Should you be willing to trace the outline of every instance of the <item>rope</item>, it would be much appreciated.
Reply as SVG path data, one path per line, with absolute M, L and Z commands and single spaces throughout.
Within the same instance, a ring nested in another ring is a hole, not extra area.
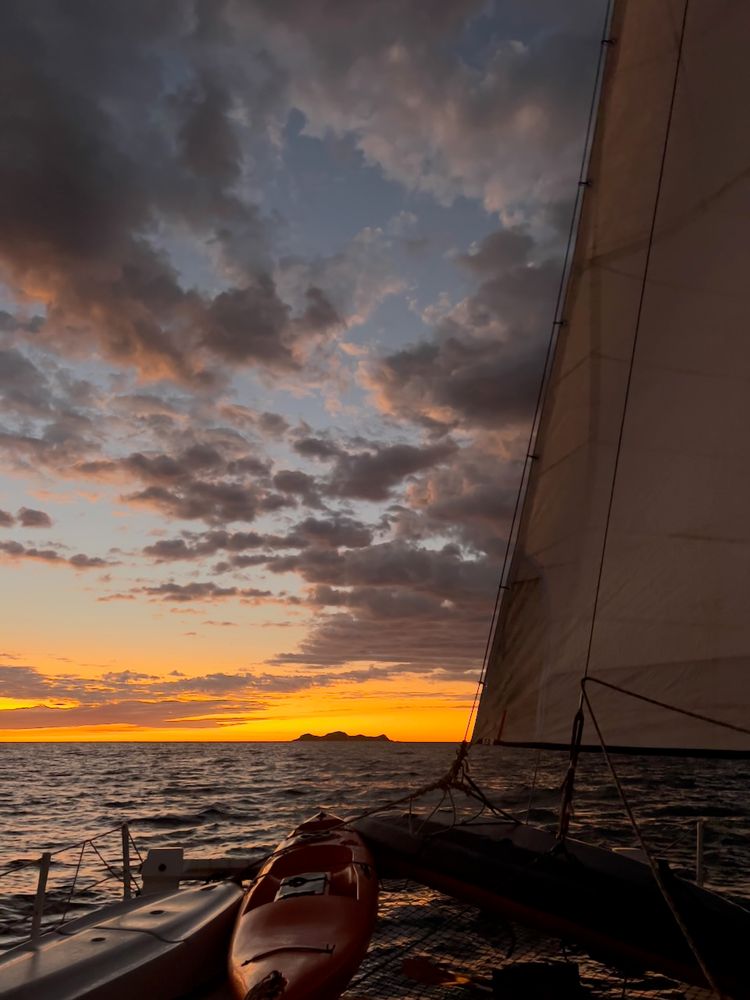
M 582 697 L 591 716 L 606 762 L 611 773 L 619 796 L 637 839 L 640 847 L 646 858 L 657 885 L 697 963 L 706 981 L 717 997 L 722 1000 L 723 996 L 692 935 L 684 921 L 677 905 L 665 882 L 657 862 L 654 858 L 646 843 L 642 832 L 613 763 L 586 689 L 582 683 Z
M 121 826 L 111 828 L 84 840 L 48 852 L 52 858 L 61 854 L 66 853 L 81 847 L 87 844 L 116 832 L 120 832 Z M 13 873 L 18 872 L 30 867 L 38 867 L 40 862 L 39 857 L 31 860 L 11 865 L 7 868 L 0 872 L 0 878 Z
M 128 835 L 129 841 L 135 852 L 141 865 L 143 864 L 144 860 L 138 847 L 133 837 L 128 825 Z
M 551 365 L 559 333 L 565 322 L 562 315 L 565 303 L 567 280 L 570 272 L 576 229 L 587 187 L 587 175 L 598 103 L 606 57 L 611 41 L 607 35 L 614 0 L 608 0 L 602 28 L 602 38 L 586 125 L 582 157 L 553 312 L 553 317 L 548 338 L 522 470 L 501 566 L 500 580 L 496 593 L 478 681 L 462 741 L 468 741 L 469 730 L 477 708 L 481 691 L 485 683 L 493 637 L 498 625 L 503 591 L 508 590 L 507 581 L 520 523 L 521 508 L 530 477 L 541 420 L 541 413 L 551 373 Z
M 428 818 L 421 823 L 419 830 L 427 823 L 438 810 L 452 790 L 459 790 L 469 797 L 478 800 L 483 807 L 479 814 L 486 808 L 491 810 L 495 815 L 515 824 L 520 824 L 522 820 L 491 802 L 474 780 L 469 773 L 468 756 L 471 744 L 463 740 L 456 752 L 456 759 L 447 772 L 440 778 L 422 786 L 418 789 L 385 803 L 380 804 L 341 821 L 340 825 L 345 826 L 379 813 L 388 811 L 400 805 L 409 805 L 410 816 L 413 802 L 434 791 L 443 791 L 443 796 Z
M 582 687 L 588 683 L 594 683 L 652 705 L 664 709 L 720 727 L 750 736 L 750 728 L 740 726 L 664 702 L 638 693 L 592 676 L 582 678 Z
M 59 922 L 60 926 L 64 923 L 70 903 L 72 899 L 85 851 L 86 841 L 81 844 L 81 849 L 79 855 L 75 871 L 68 895 L 65 901 L 63 911 Z
M 111 876 L 123 881 L 122 874 L 112 867 L 108 860 L 103 856 L 94 843 L 93 840 L 89 841 L 92 848 L 102 862 L 106 869 L 110 874 Z

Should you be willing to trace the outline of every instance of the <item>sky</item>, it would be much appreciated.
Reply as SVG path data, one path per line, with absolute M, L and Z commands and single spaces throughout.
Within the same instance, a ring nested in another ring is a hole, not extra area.
M 557 291 L 602 32 L 604 0 L 273 0 L 2 0 L 0 15 L 0 281 L 0 740 L 274 740 L 336 729 L 407 740 L 460 740 L 475 691 Z

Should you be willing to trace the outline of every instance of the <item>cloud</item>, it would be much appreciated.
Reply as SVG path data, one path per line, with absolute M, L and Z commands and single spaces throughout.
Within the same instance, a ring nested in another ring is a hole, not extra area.
M 358 326 L 366 322 L 384 299 L 401 291 L 407 286 L 404 279 L 394 268 L 392 240 L 378 227 L 366 227 L 356 234 L 338 253 L 307 259 L 296 257 L 283 258 L 279 263 L 278 280 L 287 297 L 304 309 L 305 326 L 312 331 L 325 332 L 338 328 Z
M 253 588 L 221 587 L 211 582 L 193 582 L 186 584 L 180 584 L 173 582 L 169 582 L 158 585 L 138 588 L 138 592 L 166 601 L 176 602 L 213 601 L 237 597 L 247 600 L 257 600 L 273 596 L 270 591 Z
M 41 549 L 27 546 L 15 541 L 0 542 L 0 553 L 4 553 L 9 558 L 19 560 L 32 560 L 57 565 L 67 565 L 77 569 L 101 568 L 115 563 L 98 557 L 91 557 L 79 552 L 69 557 L 62 555 L 58 549 L 54 548 Z
M 199 481 L 187 483 L 181 490 L 170 490 L 158 485 L 124 495 L 123 499 L 131 503 L 153 508 L 176 518 L 187 520 L 200 519 L 215 523 L 224 523 L 236 521 L 253 521 L 259 512 L 259 498 L 255 488 L 233 483 L 215 483 Z
M 281 470 L 273 476 L 272 482 L 276 489 L 283 493 L 296 496 L 308 506 L 313 507 L 321 505 L 317 482 L 315 478 L 299 470 Z
M 486 557 L 467 558 L 457 545 L 446 545 L 441 549 L 428 548 L 407 540 L 396 540 L 340 552 L 309 549 L 296 556 L 278 557 L 267 564 L 274 572 L 295 571 L 310 584 L 307 601 L 317 608 L 337 610 L 320 614 L 297 650 L 280 654 L 270 662 L 281 664 L 303 663 L 313 666 L 361 661 L 392 665 L 393 673 L 414 672 L 471 678 L 480 667 L 497 579 L 497 566 Z
M 564 5 L 507 3 L 498 15 L 477 0 L 462 0 L 426 10 L 393 0 L 360 4 L 356 21 L 339 17 L 333 2 L 312 7 L 301 0 L 289 0 L 266 7 L 242 10 L 256 31 L 268 28 L 268 46 L 289 77 L 291 102 L 305 114 L 307 134 L 349 136 L 366 161 L 408 189 L 426 192 L 447 205 L 461 195 L 481 200 L 488 211 L 511 214 L 534 203 L 553 201 L 572 190 L 581 153 L 581 139 L 597 56 L 602 24 L 601 6 L 589 0 Z M 471 58 L 462 58 L 468 34 L 472 37 Z
M 360 662 L 390 665 L 389 674 L 395 677 L 410 672 L 442 677 L 471 680 L 478 676 L 488 627 L 488 612 L 470 615 L 445 612 L 440 616 L 367 617 L 359 613 L 334 614 L 323 617 L 301 642 L 296 650 L 282 653 L 269 661 L 279 665 L 304 664 L 310 666 L 330 667 L 353 662 Z
M 301 548 L 308 544 L 320 547 L 340 548 L 363 548 L 369 546 L 373 537 L 373 531 L 365 524 L 345 515 L 337 515 L 327 519 L 308 517 L 294 527 L 289 537 L 295 540 Z
M 315 627 L 287 661 L 313 664 L 322 686 L 329 666 L 356 659 L 375 664 L 370 679 L 406 669 L 463 676 L 476 668 L 512 501 L 515 466 L 537 385 L 557 276 L 555 243 L 580 144 L 579 123 L 598 45 L 590 46 L 598 0 L 506 2 L 500 12 L 478 0 L 431 5 L 365 0 L 346 18 L 335 0 L 209 3 L 199 0 L 31 5 L 9 0 L 0 9 L 0 77 L 9 96 L 0 111 L 6 154 L 0 167 L 0 267 L 14 313 L 0 312 L 0 446 L 13 470 L 44 479 L 44 505 L 62 479 L 66 502 L 115 502 L 127 558 L 167 563 L 176 580 L 128 579 L 99 600 L 157 600 L 205 616 L 201 602 L 302 602 Z M 281 691 L 278 678 L 209 674 L 185 688 L 134 675 L 105 679 L 112 699 L 94 712 L 95 690 L 72 678 L 84 718 L 107 722 L 119 699 L 123 724 L 179 717 L 185 692 L 207 698 L 205 708 L 238 718 L 237 691 L 251 712 L 263 703 L 259 691 Z M 426 286 L 439 302 L 423 309 L 416 289 L 408 322 L 421 307 L 425 330 L 406 346 L 398 329 L 400 308 L 377 309 L 409 286 L 409 250 L 440 242 L 428 223 L 445 217 L 424 196 L 454 208 L 460 234 L 464 197 L 482 204 L 504 224 L 478 244 L 439 263 Z M 307 246 L 309 216 L 295 208 L 296 160 L 330 155 L 334 146 L 351 154 L 342 180 L 359 173 L 374 194 L 371 219 L 346 210 L 317 249 Z M 305 587 L 300 598 L 204 578 L 256 566 L 297 575 Z M 9 541 L 1 555 L 83 570 L 111 565 L 107 558 Z M 298 419 L 300 410 L 314 423 L 321 391 L 330 412 L 345 405 L 346 428 L 327 431 Z M 50 527 L 51 515 L 28 509 L 0 515 L 1 526 Z M 182 522 L 145 538 L 139 507 Z M 347 330 L 365 323 L 386 349 L 343 342 Z M 289 687 L 313 684 L 312 674 L 290 670 Z M 280 395 L 289 390 L 307 398 L 300 407 Z M 351 382 L 354 366 L 368 401 Z M 86 379 L 65 366 L 85 364 Z M 171 707 L 145 707 L 155 697 Z
M 300 455 L 306 458 L 315 458 L 325 461 L 338 456 L 341 452 L 340 448 L 331 441 L 322 437 L 304 436 L 294 441 L 293 446 L 295 451 Z
M 289 322 L 290 308 L 280 300 L 271 276 L 264 274 L 256 277 L 252 284 L 220 293 L 211 304 L 207 312 L 203 343 L 228 361 L 245 362 L 251 359 L 260 360 L 273 367 L 288 368 L 295 366 L 291 346 L 283 341 Z
M 487 237 L 474 251 L 459 258 L 459 263 L 482 280 L 475 291 L 451 309 L 435 317 L 432 336 L 362 366 L 360 376 L 382 411 L 400 418 L 412 420 L 434 430 L 492 428 L 522 424 L 529 420 L 538 388 L 559 276 L 558 260 L 534 260 L 535 244 L 525 231 L 501 230 Z
M 213 728 L 248 722 L 267 712 L 274 699 L 281 695 L 345 683 L 361 683 L 389 676 L 390 672 L 383 668 L 287 673 L 241 670 L 231 673 L 218 670 L 191 677 L 177 670 L 164 678 L 129 670 L 107 671 L 97 676 L 80 676 L 73 673 L 49 675 L 32 666 L 0 664 L 0 697 L 21 701 L 26 706 L 2 711 L 2 728 L 16 731 L 70 727 L 109 727 L 113 729 L 144 727 Z
M 434 445 L 420 448 L 411 445 L 401 444 L 377 446 L 365 451 L 352 453 L 340 451 L 326 487 L 328 493 L 335 496 L 374 501 L 389 499 L 393 491 L 405 478 L 449 459 L 456 452 L 456 445 L 448 441 Z
M 23 507 L 16 514 L 18 521 L 23 527 L 39 527 L 44 528 L 51 527 L 53 523 L 51 517 L 44 511 Z
M 438 550 L 422 547 L 398 540 L 343 551 L 312 548 L 295 555 L 274 557 L 268 561 L 268 568 L 275 572 L 297 571 L 307 582 L 339 587 L 374 586 L 407 589 L 431 595 L 442 601 L 463 602 L 484 599 L 496 585 L 496 569 L 488 561 L 465 559 L 457 545 L 447 545 Z
M 248 444 L 238 434 L 231 443 L 236 454 L 205 442 L 194 444 L 174 454 L 136 452 L 117 460 L 104 459 L 78 463 L 73 471 L 98 480 L 120 477 L 140 479 L 147 486 L 121 495 L 124 502 L 153 508 L 176 518 L 223 524 L 235 521 L 253 521 L 261 510 L 272 508 L 278 501 L 268 488 L 270 464 L 245 450 L 237 450 Z
M 261 534 L 257 532 L 231 532 L 224 530 L 216 530 L 198 534 L 185 532 L 182 538 L 162 539 L 145 547 L 143 553 L 161 562 L 199 559 L 212 556 L 224 551 L 232 554 L 231 566 L 256 565 L 266 561 L 276 551 L 282 549 L 301 549 L 311 546 L 336 549 L 340 547 L 355 548 L 368 546 L 373 538 L 373 530 L 357 520 L 345 515 L 335 515 L 329 518 L 307 517 L 292 527 L 287 535 Z M 249 550 L 261 550 L 265 553 L 249 562 L 236 556 Z
M 0 408 L 29 415 L 44 415 L 51 413 L 50 400 L 52 390 L 49 380 L 22 352 L 15 348 L 0 349 Z
M 0 261 L 16 294 L 44 303 L 45 315 L 35 339 L 77 358 L 91 351 L 119 365 L 133 366 L 148 380 L 167 377 L 198 386 L 215 385 L 217 362 L 255 364 L 277 371 L 292 367 L 297 343 L 325 332 L 339 321 L 324 289 L 315 285 L 302 289 L 304 303 L 298 313 L 278 296 L 269 249 L 269 224 L 252 201 L 237 194 L 249 159 L 268 149 L 286 111 L 279 105 L 279 72 L 251 39 L 238 46 L 230 34 L 200 28 L 207 20 L 191 0 L 179 0 L 155 15 L 144 0 L 136 0 L 123 18 L 122 8 L 93 12 L 91 6 L 44 9 L 31 18 L 22 3 L 11 0 L 2 8 L 3 82 L 7 94 L 0 123 L 8 152 L 0 169 L 0 224 L 4 235 Z M 209 245 L 215 251 L 213 290 L 201 291 L 184 283 L 163 238 L 171 226 Z M 4 359 L 18 369 L 17 404 L 40 399 L 33 372 L 19 356 Z

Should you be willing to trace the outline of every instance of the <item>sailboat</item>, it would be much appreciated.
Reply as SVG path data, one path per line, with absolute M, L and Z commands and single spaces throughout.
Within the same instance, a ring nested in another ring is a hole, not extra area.
M 446 782 L 467 788 L 464 770 L 469 743 L 489 743 L 529 750 L 566 749 L 570 758 L 556 836 L 503 814 L 485 823 L 459 826 L 371 816 L 356 823 L 384 872 L 394 871 L 579 943 L 628 967 L 661 970 L 735 998 L 750 997 L 750 972 L 741 945 L 750 938 L 750 912 L 676 875 L 647 848 L 625 790 L 619 785 L 647 862 L 579 842 L 569 835 L 579 754 L 602 751 L 617 780 L 616 753 L 732 756 L 750 753 L 750 616 L 747 612 L 750 559 L 750 132 L 745 117 L 750 88 L 750 3 L 746 0 L 615 0 L 603 42 L 598 107 L 580 183 L 574 245 L 557 313 L 521 483 L 519 513 L 511 529 L 473 730 Z M 236 913 L 242 893 L 226 884 L 227 907 Z M 23 996 L 40 995 L 30 969 Z M 132 902 L 110 916 L 119 922 Z
M 617 771 L 615 753 L 729 757 L 750 754 L 750 199 L 750 132 L 745 111 L 750 92 L 750 4 L 745 0 L 614 0 L 603 41 L 598 106 L 580 180 L 574 242 L 556 314 L 483 672 L 472 741 L 537 751 L 565 749 L 570 757 L 556 836 L 503 816 L 480 826 L 449 827 L 431 820 L 416 832 L 409 819 L 368 818 L 359 825 L 382 865 L 489 908 L 584 943 L 593 951 L 639 968 L 660 970 L 733 997 L 750 997 L 750 971 L 737 943 L 749 939 L 750 912 L 676 875 L 649 850 Z M 580 843 L 569 832 L 579 754 L 603 751 L 640 844 L 640 860 Z

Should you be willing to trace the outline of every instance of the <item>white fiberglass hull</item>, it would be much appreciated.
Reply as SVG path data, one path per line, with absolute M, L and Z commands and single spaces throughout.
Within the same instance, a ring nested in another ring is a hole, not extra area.
M 132 1000 L 136 996 L 173 1000 L 224 974 L 229 939 L 243 892 L 236 882 L 223 882 L 137 898 L 98 910 L 41 936 L 35 945 L 19 945 L 0 957 L 0 1000 Z

